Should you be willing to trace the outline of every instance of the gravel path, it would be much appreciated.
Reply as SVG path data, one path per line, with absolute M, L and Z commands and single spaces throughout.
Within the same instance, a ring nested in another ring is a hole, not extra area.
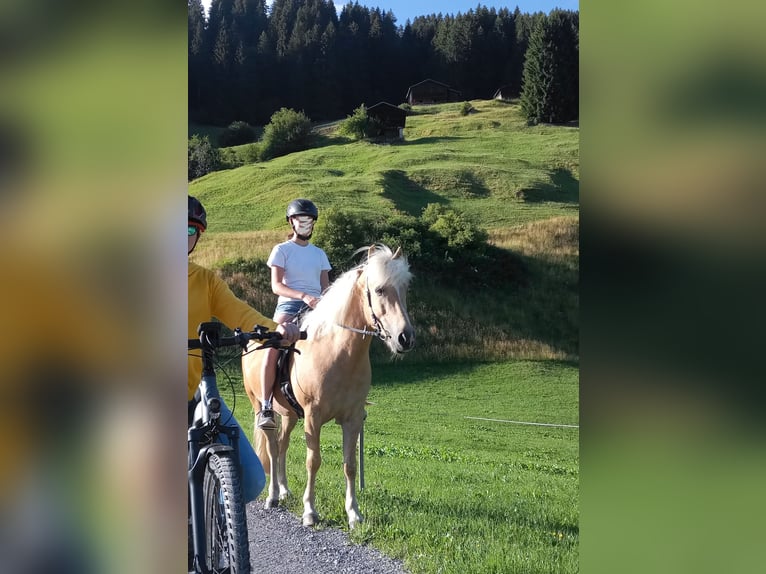
M 329 528 L 316 530 L 302 526 L 301 520 L 282 507 L 264 511 L 261 501 L 247 504 L 247 514 L 252 572 L 268 574 L 408 574 L 401 562 L 385 556 L 373 548 L 352 543 L 345 532 Z

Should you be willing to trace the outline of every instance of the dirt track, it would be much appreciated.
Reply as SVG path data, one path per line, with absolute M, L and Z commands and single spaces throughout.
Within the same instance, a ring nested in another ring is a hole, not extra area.
M 375 549 L 352 543 L 345 532 L 329 528 L 319 530 L 303 527 L 300 519 L 283 508 L 264 510 L 261 502 L 247 504 L 247 514 L 252 572 L 267 574 L 408 574 L 401 563 L 383 555 Z

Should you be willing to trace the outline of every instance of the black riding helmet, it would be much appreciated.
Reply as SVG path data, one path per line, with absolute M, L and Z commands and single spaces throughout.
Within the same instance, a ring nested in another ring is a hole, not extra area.
M 290 217 L 298 215 L 307 215 L 313 217 L 314 220 L 318 219 L 318 210 L 315 204 L 311 200 L 301 198 L 291 201 L 287 208 L 286 215 L 286 220 L 289 222 Z
M 188 221 L 191 222 L 196 223 L 201 226 L 203 232 L 207 226 L 206 217 L 206 212 L 203 206 L 199 200 L 192 196 L 188 196 Z

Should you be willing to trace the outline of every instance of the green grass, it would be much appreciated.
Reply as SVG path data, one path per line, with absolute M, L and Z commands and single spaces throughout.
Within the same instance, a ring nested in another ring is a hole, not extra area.
M 408 118 L 404 142 L 391 144 L 353 142 L 335 137 L 330 124 L 316 138 L 317 147 L 265 162 L 210 174 L 190 184 L 190 193 L 200 197 L 208 210 L 210 226 L 191 259 L 210 268 L 236 258 L 265 260 L 273 244 L 283 239 L 287 228 L 283 215 L 288 197 L 309 196 L 323 209 L 338 208 L 372 216 L 397 210 L 419 215 L 424 205 L 434 202 L 455 206 L 489 230 L 492 243 L 515 254 L 520 274 L 502 290 L 469 293 L 460 284 L 433 284 L 415 268 L 409 307 L 418 333 L 418 360 L 503 360 L 511 358 L 572 360 L 579 355 L 578 331 L 579 193 L 578 128 L 555 126 L 527 126 L 517 105 L 494 101 L 474 101 L 477 113 L 460 116 L 460 103 L 416 108 L 417 114 Z
M 408 299 L 409 312 L 417 334 L 417 348 L 411 360 L 422 362 L 454 360 L 505 360 L 509 358 L 573 360 L 579 356 L 578 277 L 578 219 L 573 216 L 536 221 L 510 229 L 497 230 L 490 235 L 490 242 L 515 253 L 524 271 L 516 282 L 498 290 L 475 291 L 468 296 L 460 284 L 435 283 L 414 268 L 415 276 Z M 205 266 L 218 267 L 225 261 L 241 258 L 250 261 L 257 259 L 250 267 L 250 274 L 224 274 L 225 279 L 240 297 L 270 315 L 277 298 L 268 290 L 269 276 L 265 261 L 272 246 L 285 238 L 284 231 L 205 234 L 191 259 Z M 387 361 L 387 353 L 373 347 L 373 361 Z
M 511 253 L 519 268 L 503 288 L 471 293 L 455 282 L 433 283 L 416 268 L 407 304 L 418 336 L 416 349 L 403 360 L 392 363 L 377 341 L 372 345 L 373 381 L 365 433 L 366 487 L 358 499 L 366 520 L 350 537 L 403 560 L 412 574 L 577 573 L 579 548 L 579 429 L 522 425 L 465 418 L 469 417 L 577 425 L 578 417 L 579 128 L 556 126 L 527 126 L 514 103 L 474 101 L 478 113 L 460 116 L 461 103 L 415 108 L 416 115 L 408 117 L 404 142 L 389 144 L 354 142 L 336 136 L 331 123 L 316 133 L 312 149 L 264 162 L 213 173 L 191 183 L 188 190 L 206 204 L 210 226 L 191 259 L 212 268 L 242 258 L 247 273 L 235 271 L 223 276 L 241 296 L 269 315 L 274 305 L 264 261 L 272 246 L 286 235 L 284 209 L 289 198 L 308 196 L 322 209 L 339 208 L 370 216 L 397 210 L 418 216 L 426 204 L 435 202 L 458 208 L 489 231 L 490 243 Z M 323 463 L 317 481 L 317 508 L 323 519 L 322 527 L 346 528 L 340 428 L 330 423 L 322 430 Z M 289 480 L 295 496 L 288 508 L 300 516 L 305 479 L 305 443 L 299 422 L 288 457 Z M 234 366 L 238 400 L 235 410 L 248 435 L 252 435 L 252 411 Z M 230 407 L 235 398 L 223 393 Z
M 399 363 L 375 366 L 365 431 L 365 488 L 359 495 L 360 508 L 366 520 L 350 535 L 355 542 L 370 544 L 389 555 L 402 559 L 412 574 L 577 572 L 579 533 L 578 505 L 579 475 L 579 429 L 532 426 L 468 419 L 468 416 L 494 419 L 578 425 L 578 374 L 576 366 L 561 362 L 512 361 L 500 363 L 409 364 L 407 357 Z M 322 428 L 321 448 L 323 461 L 317 480 L 317 508 L 323 520 L 322 527 L 347 528 L 343 497 L 344 488 L 340 426 L 329 424 Z M 288 455 L 288 476 L 295 497 L 287 505 L 296 514 L 302 514 L 301 496 L 305 485 L 305 443 L 299 422 Z M 236 413 L 248 436 L 252 436 L 252 411 L 240 386 Z M 233 403 L 230 394 L 225 394 L 228 405 Z
M 216 231 L 233 232 L 283 228 L 285 199 L 302 196 L 311 198 L 322 208 L 338 205 L 361 214 L 373 215 L 394 209 L 418 216 L 426 203 L 439 202 L 457 208 L 489 229 L 513 226 L 536 220 L 565 215 L 577 215 L 579 211 L 579 128 L 556 126 L 527 126 L 516 104 L 479 100 L 472 102 L 478 113 L 460 116 L 460 103 L 428 107 L 427 113 L 408 116 L 404 141 L 390 144 L 350 141 L 332 134 L 317 136 L 316 147 L 269 161 L 212 173 L 191 183 L 188 191 L 205 203 Z

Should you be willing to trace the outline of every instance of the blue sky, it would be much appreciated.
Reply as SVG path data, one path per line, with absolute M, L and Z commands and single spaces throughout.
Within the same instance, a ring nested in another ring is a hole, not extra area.
M 579 0 L 518 0 L 514 2 L 498 0 L 488 0 L 479 2 L 478 0 L 362 0 L 358 2 L 371 8 L 378 7 L 384 11 L 391 10 L 397 19 L 397 24 L 402 25 L 418 16 L 434 13 L 451 14 L 464 13 L 480 4 L 498 9 L 504 7 L 512 11 L 517 5 L 522 12 L 531 13 L 540 11 L 547 13 L 556 8 L 571 10 L 579 10 Z M 339 14 L 346 1 L 336 0 L 336 9 Z M 203 0 L 203 4 L 208 8 L 211 0 Z

